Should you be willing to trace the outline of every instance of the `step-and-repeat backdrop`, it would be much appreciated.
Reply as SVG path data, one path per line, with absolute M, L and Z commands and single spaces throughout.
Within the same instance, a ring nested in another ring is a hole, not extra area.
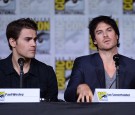
M 41 61 L 52 66 L 56 73 L 58 83 L 59 93 L 59 98 L 63 100 L 63 94 L 67 85 L 73 64 L 74 59 L 79 56 L 86 55 L 96 52 L 96 49 L 92 43 L 88 28 L 89 21 L 94 17 L 102 15 L 112 16 L 116 21 L 119 27 L 120 31 L 120 42 L 121 44 L 119 49 L 120 53 L 129 57 L 135 58 L 135 14 L 135 0 L 0 0 L 0 59 L 7 57 L 10 53 L 5 33 L 7 24 L 13 20 L 20 18 L 25 18 L 29 17 L 35 20 L 38 26 L 38 32 L 37 49 L 36 58 Z

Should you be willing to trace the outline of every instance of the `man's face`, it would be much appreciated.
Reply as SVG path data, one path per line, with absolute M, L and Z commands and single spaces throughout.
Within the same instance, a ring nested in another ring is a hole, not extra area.
M 116 34 L 113 28 L 109 25 L 103 22 L 100 22 L 97 26 L 95 30 L 95 40 L 94 44 L 96 44 L 97 45 L 99 50 L 110 50 L 115 47 L 116 49 L 117 45 L 118 35 Z
M 13 49 L 12 47 L 13 51 L 13 55 L 16 55 L 18 57 L 31 58 L 35 57 L 36 49 L 36 43 L 37 35 L 35 30 L 29 29 L 22 29 L 22 30 L 19 37 L 16 41 L 14 41 L 12 45 Z

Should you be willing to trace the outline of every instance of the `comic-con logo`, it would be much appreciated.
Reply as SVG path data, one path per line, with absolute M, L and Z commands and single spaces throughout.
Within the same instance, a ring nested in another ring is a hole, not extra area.
M 5 92 L 0 92 L 0 101 L 4 101 L 5 97 Z
M 98 92 L 98 97 L 99 101 L 108 101 L 107 93 L 105 92 Z

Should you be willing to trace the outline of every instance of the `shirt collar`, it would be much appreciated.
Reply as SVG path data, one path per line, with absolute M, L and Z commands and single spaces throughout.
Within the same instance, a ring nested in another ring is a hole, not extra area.
M 13 69 L 12 56 L 12 52 L 7 58 L 3 60 L 3 65 L 2 63 L 3 69 L 7 75 L 12 74 L 15 72 L 14 67 Z M 34 77 L 38 76 L 37 62 L 36 59 L 33 58 L 31 61 L 29 73 L 33 75 L 31 76 L 36 76 Z

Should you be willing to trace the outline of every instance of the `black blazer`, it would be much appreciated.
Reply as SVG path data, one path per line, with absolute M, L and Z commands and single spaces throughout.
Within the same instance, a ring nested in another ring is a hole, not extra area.
M 106 88 L 105 83 L 105 73 L 102 60 L 99 54 L 97 53 L 94 54 L 86 56 L 83 56 L 75 59 L 71 75 L 67 88 L 64 95 L 65 100 L 71 102 L 75 102 L 77 99 L 76 90 L 77 92 L 77 86 L 80 84 L 84 84 L 84 83 L 88 85 L 94 94 L 95 88 Z M 135 60 L 129 58 L 124 56 L 120 55 L 119 64 L 119 84 L 121 89 L 134 89 L 135 87 Z

